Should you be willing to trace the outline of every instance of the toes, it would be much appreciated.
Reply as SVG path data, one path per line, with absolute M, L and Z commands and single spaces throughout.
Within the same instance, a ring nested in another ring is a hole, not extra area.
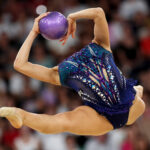
M 139 85 L 137 86 L 135 86 L 136 91 L 138 96 L 142 98 L 143 96 L 143 86 Z
M 16 109 L 12 107 L 3 107 L 1 108 L 0 109 L 0 117 L 6 117 L 13 127 L 18 128 L 19 128 L 23 125 L 22 118 L 17 110 L 18 109 Z
M 143 86 L 139 85 L 140 90 L 143 92 Z
M 5 117 L 9 115 L 10 115 L 10 110 L 11 112 L 10 108 L 6 107 L 2 107 L 1 109 L 0 107 L 0 115 L 1 117 Z

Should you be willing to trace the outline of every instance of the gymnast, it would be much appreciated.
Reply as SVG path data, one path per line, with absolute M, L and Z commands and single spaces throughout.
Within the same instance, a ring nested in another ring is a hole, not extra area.
M 46 67 L 28 62 L 29 53 L 33 42 L 39 33 L 38 21 L 49 13 L 45 13 L 36 18 L 32 29 L 19 51 L 14 62 L 14 68 L 18 71 L 32 78 L 56 85 L 68 87 L 74 89 L 82 99 L 84 104 L 78 107 L 72 111 L 61 113 L 55 115 L 39 114 L 31 113 L 19 108 L 13 107 L 0 107 L 0 116 L 7 118 L 13 127 L 18 128 L 22 127 L 23 125 L 45 134 L 54 134 L 64 132 L 68 132 L 79 135 L 102 135 L 114 129 L 120 128 L 124 126 L 133 124 L 144 112 L 145 108 L 145 104 L 142 99 L 143 91 L 143 87 L 139 85 L 137 87 L 135 80 L 127 79 L 118 68 L 115 64 L 110 46 L 108 26 L 103 9 L 98 7 L 99 8 L 90 8 L 75 13 L 69 14 L 67 18 L 69 25 L 67 34 L 60 41 L 64 45 L 71 34 L 73 38 L 75 37 L 76 23 L 76 19 L 92 19 L 94 22 L 94 39 L 87 45 L 78 52 L 69 57 L 53 68 L 46 68 Z

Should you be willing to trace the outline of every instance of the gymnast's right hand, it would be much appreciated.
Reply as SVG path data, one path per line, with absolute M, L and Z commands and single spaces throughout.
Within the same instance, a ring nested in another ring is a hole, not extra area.
M 67 18 L 68 22 L 68 26 L 69 24 L 67 34 L 59 41 L 63 43 L 62 44 L 63 46 L 66 42 L 69 36 L 72 35 L 72 38 L 75 38 L 76 24 L 76 20 L 71 17 L 71 16 L 70 14 Z
M 33 28 L 32 26 L 32 31 L 36 33 L 37 34 L 38 34 L 40 33 L 39 29 L 39 25 L 38 24 L 40 20 L 41 19 L 49 14 L 51 12 L 47 12 L 45 13 L 44 13 L 40 15 L 36 18 L 35 17 Z

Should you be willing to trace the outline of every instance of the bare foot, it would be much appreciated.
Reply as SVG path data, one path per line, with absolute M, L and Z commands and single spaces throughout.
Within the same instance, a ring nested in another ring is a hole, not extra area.
M 1 107 L 0 110 L 0 117 L 4 117 L 7 118 L 13 127 L 18 128 L 22 127 L 23 123 L 23 121 L 22 116 L 20 111 L 21 109 L 13 107 Z
M 139 96 L 141 99 L 143 96 L 143 86 L 139 85 L 138 86 L 134 86 L 134 90 L 135 89 L 137 93 L 136 92 L 137 96 Z

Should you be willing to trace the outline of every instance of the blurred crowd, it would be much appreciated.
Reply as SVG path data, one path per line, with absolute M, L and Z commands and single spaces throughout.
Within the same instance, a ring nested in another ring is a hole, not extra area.
M 36 132 L 26 127 L 19 129 L 15 129 L 10 125 L 6 119 L 0 118 L 0 150 L 150 150 L 150 68 L 150 0 L 1 0 L 0 3 L 0 106 L 12 106 L 19 107 L 31 112 L 39 113 L 54 114 L 71 110 L 82 104 L 80 97 L 72 90 L 67 88 L 50 85 L 27 77 L 17 72 L 13 68 L 13 63 L 19 49 L 32 27 L 34 19 L 37 15 L 37 6 L 41 5 L 45 5 L 48 11 L 58 11 L 62 13 L 66 16 L 71 13 L 80 10 L 92 7 L 102 7 L 105 12 L 109 26 L 111 46 L 115 60 L 118 66 L 122 71 L 126 77 L 135 78 L 144 88 L 144 92 L 143 99 L 146 104 L 146 110 L 143 116 L 138 119 L 138 121 L 131 126 L 116 130 L 113 131 L 103 136 L 91 137 L 78 136 L 67 133 L 52 135 L 47 135 Z M 66 45 L 62 46 L 58 41 L 51 41 L 45 40 L 40 34 L 35 40 L 31 50 L 30 59 L 31 62 L 40 64 L 48 67 L 52 67 L 60 63 L 62 60 L 91 42 L 93 35 L 93 22 L 90 20 L 81 20 L 83 19 L 77 21 L 76 39 L 69 38 Z

